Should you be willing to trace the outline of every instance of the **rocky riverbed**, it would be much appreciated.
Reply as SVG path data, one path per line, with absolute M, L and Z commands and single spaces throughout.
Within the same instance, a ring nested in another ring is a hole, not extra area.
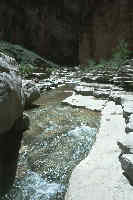
M 2 200 L 55 200 L 69 199 L 73 200 L 84 199 L 110 199 L 117 199 L 130 200 L 132 196 L 132 187 L 128 182 L 132 183 L 132 122 L 133 108 L 132 103 L 133 99 L 132 88 L 132 59 L 118 70 L 100 69 L 95 69 L 88 73 L 84 72 L 80 67 L 58 68 L 51 70 L 51 75 L 45 79 L 40 72 L 36 72 L 29 80 L 23 79 L 22 84 L 25 100 L 26 113 L 29 117 L 31 123 L 28 131 L 24 131 L 18 164 L 16 179 L 12 189 L 9 193 L 2 198 Z M 122 79 L 125 73 L 127 78 Z M 123 168 L 125 176 L 121 173 Z M 65 196 L 66 190 L 68 195 Z

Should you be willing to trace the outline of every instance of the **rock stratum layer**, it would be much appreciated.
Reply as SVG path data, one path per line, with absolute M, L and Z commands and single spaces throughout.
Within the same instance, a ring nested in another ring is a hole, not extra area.
M 22 1 L 14 0 L 10 2 L 3 0 L 0 1 L 0 40 L 5 40 L 22 45 L 37 52 L 42 56 L 45 56 L 49 59 L 60 64 L 72 64 L 85 63 L 88 61 L 89 57 L 97 59 L 110 57 L 112 53 L 112 49 L 118 44 L 118 41 L 123 39 L 127 41 L 130 49 L 133 49 L 133 13 L 132 15 L 133 2 L 129 0 L 120 0 L 116 1 L 102 0 L 86 0 L 82 1 L 62 0 L 55 1 L 41 0 L 35 2 L 28 0 L 29 1 L 24 0 Z

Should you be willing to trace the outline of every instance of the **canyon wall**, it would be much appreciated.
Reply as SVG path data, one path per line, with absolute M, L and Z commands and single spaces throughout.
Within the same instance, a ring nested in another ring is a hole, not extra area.
M 133 2 L 130 0 L 100 0 L 102 1 L 96 0 L 57 0 L 52 1 L 44 0 L 39 0 L 34 2 L 30 0 L 22 0 L 24 1 L 15 0 L 9 1 L 5 0 L 1 0 L 0 5 L 0 40 L 5 40 L 22 45 L 57 63 L 62 64 L 70 64 L 87 63 L 89 58 L 94 58 L 98 60 L 103 57 L 108 58 L 112 53 L 112 49 L 117 45 L 119 40 L 123 39 L 128 41 L 130 49 L 133 49 Z

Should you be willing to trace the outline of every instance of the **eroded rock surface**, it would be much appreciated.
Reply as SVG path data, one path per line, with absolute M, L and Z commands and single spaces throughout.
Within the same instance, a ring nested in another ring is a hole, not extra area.
M 24 117 L 23 115 L 24 107 L 24 97 L 22 87 L 22 82 L 21 78 L 17 75 L 18 70 L 18 66 L 14 59 L 1 53 L 0 54 L 0 195 L 8 191 L 14 180 L 16 172 L 17 162 L 22 135 L 22 132 L 28 128 L 29 124 L 29 122 L 28 117 Z
M 0 133 L 3 133 L 10 130 L 14 124 L 17 119 L 21 117 L 23 112 L 24 106 L 24 98 L 22 90 L 22 84 L 21 79 L 20 77 L 16 75 L 17 69 L 17 65 L 13 65 L 15 64 L 15 60 L 1 53 L 0 56 L 0 111 L 1 109 L 0 116 Z

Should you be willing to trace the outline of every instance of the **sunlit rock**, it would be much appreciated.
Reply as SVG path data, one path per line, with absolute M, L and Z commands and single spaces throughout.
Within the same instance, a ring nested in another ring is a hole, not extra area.
M 86 108 L 90 110 L 97 111 L 101 111 L 104 107 L 107 101 L 105 100 L 98 100 L 94 97 L 90 96 L 86 96 L 78 95 L 73 94 L 73 95 L 65 99 L 63 102 L 64 103 L 74 106 L 78 107 L 82 107 Z
M 80 85 L 81 86 L 76 86 L 75 89 L 74 89 L 77 94 L 80 94 L 86 96 L 90 96 L 88 95 L 92 96 L 94 92 L 94 88 L 93 87 L 89 87 Z

